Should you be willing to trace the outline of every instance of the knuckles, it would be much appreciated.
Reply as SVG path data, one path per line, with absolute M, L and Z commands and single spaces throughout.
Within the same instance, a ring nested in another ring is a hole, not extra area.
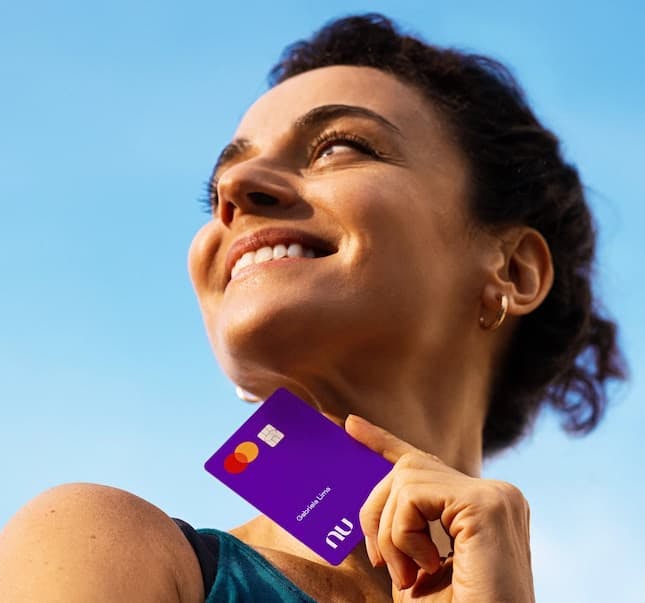
M 395 470 L 399 469 L 414 469 L 431 468 L 436 465 L 439 465 L 445 468 L 445 463 L 438 457 L 430 453 L 419 450 L 415 450 L 404 453 L 397 461 L 394 466 Z
M 359 522 L 364 533 L 368 536 L 372 536 L 377 532 L 380 520 L 380 510 L 374 508 L 374 505 L 370 504 L 369 499 L 361 508 L 359 512 Z
M 446 530 L 451 523 L 456 533 L 465 530 L 464 535 L 476 531 L 486 524 L 509 527 L 514 525 L 523 530 L 528 530 L 530 515 L 529 503 L 520 489 L 509 482 L 472 477 L 455 471 L 447 471 L 437 466 L 436 460 L 443 465 L 441 461 L 422 451 L 411 451 L 402 455 L 395 464 L 391 476 L 391 480 L 386 498 L 394 498 L 398 509 L 419 509 L 419 502 L 424 509 L 434 508 L 440 515 L 445 512 Z M 377 541 L 379 547 L 400 547 L 408 536 L 409 526 L 383 525 L 381 516 L 386 499 L 381 496 L 369 497 L 359 511 L 359 519 L 365 534 Z M 406 521 L 418 522 L 411 514 Z
M 408 548 L 409 544 L 409 539 L 410 533 L 400 524 L 393 524 L 391 531 L 391 540 L 394 546 L 401 550 L 401 549 Z
M 410 469 L 418 468 L 421 464 L 423 456 L 423 453 L 419 452 L 406 452 L 399 458 L 395 465 L 395 470 Z
M 494 481 L 494 483 L 498 496 L 510 502 L 514 506 L 529 506 L 521 490 L 511 483 L 502 481 Z
M 519 488 L 508 482 L 493 480 L 486 480 L 485 491 L 481 499 L 482 505 L 489 514 L 497 515 L 516 516 L 524 517 L 528 519 L 530 511 L 528 502 Z

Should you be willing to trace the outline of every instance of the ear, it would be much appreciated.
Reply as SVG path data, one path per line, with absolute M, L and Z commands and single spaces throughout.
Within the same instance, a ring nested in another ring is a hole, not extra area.
M 537 230 L 529 227 L 513 227 L 504 231 L 497 239 L 497 252 L 495 265 L 491 265 L 491 273 L 482 293 L 482 302 L 487 310 L 494 313 L 499 307 L 499 294 L 506 294 L 509 300 L 508 314 L 517 316 L 529 314 L 540 305 L 552 287 L 554 276 L 552 258 L 547 242 Z

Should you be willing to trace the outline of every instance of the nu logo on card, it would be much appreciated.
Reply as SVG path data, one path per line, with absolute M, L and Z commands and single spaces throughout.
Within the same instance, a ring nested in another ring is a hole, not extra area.
M 344 518 L 340 521 L 349 529 L 346 530 L 337 525 L 327 534 L 326 543 L 328 545 L 333 549 L 337 549 L 338 543 L 331 539 L 334 537 L 339 542 L 343 542 L 348 535 L 350 535 L 353 529 L 353 525 L 348 519 Z

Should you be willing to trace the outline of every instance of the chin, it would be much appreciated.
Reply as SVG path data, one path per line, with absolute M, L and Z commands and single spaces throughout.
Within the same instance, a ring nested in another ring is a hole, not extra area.
M 269 396 L 280 384 L 279 380 L 286 381 L 311 371 L 311 367 L 320 366 L 329 350 L 330 337 L 329 322 L 322 314 L 322 310 L 311 303 L 299 305 L 273 305 L 270 312 L 266 312 L 266 306 L 260 307 L 249 304 L 226 316 L 223 312 L 208 327 L 212 347 L 219 364 L 226 375 L 235 383 L 261 397 Z

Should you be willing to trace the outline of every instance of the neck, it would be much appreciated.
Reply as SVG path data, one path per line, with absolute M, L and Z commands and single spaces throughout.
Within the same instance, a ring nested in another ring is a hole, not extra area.
M 472 365 L 462 359 L 436 358 L 433 363 L 412 361 L 406 362 L 392 362 L 391 357 L 380 359 L 372 351 L 361 366 L 359 353 L 333 366 L 321 367 L 318 361 L 315 370 L 301 371 L 287 379 L 281 378 L 268 389 L 284 386 L 311 404 L 333 421 L 342 426 L 348 414 L 358 414 L 419 449 L 433 454 L 460 471 L 472 476 L 480 476 L 482 460 L 482 432 L 487 406 L 487 386 L 489 375 L 487 370 L 473 370 Z

